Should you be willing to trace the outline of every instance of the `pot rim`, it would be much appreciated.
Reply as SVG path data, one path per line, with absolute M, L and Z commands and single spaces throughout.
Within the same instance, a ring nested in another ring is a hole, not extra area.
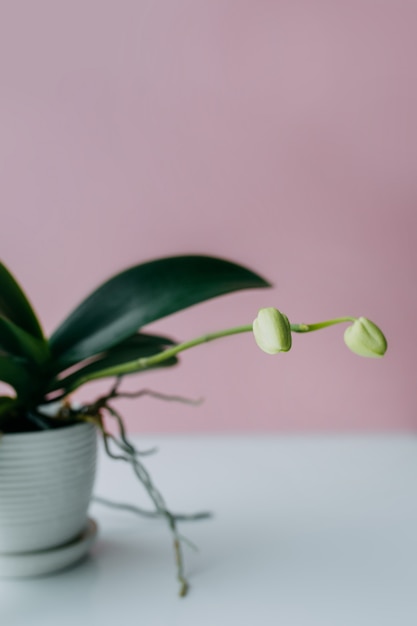
M 54 428 L 27 432 L 27 431 L 12 433 L 1 433 L 0 438 L 0 448 L 3 441 L 5 440 L 16 443 L 20 440 L 23 444 L 23 441 L 28 440 L 47 437 L 59 437 L 64 432 L 68 431 L 69 429 L 96 428 L 93 423 L 82 420 L 66 423 Z

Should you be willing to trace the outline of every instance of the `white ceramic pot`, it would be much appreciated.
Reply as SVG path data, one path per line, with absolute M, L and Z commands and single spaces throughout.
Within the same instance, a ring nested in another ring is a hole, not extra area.
M 0 440 L 0 554 L 15 554 L 50 549 L 70 542 L 82 531 L 86 524 L 88 508 L 94 483 L 96 460 L 96 429 L 92 424 L 81 423 L 57 429 L 30 433 L 4 434 Z

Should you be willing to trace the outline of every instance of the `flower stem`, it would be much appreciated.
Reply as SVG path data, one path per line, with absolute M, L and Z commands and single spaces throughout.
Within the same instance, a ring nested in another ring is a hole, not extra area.
M 353 317 L 341 317 L 317 323 L 309 324 L 291 324 L 291 328 L 292 332 L 296 332 L 301 333 L 310 332 L 318 330 L 334 325 L 341 323 L 348 322 L 353 322 L 357 319 Z
M 213 340 L 231 335 L 252 331 L 252 324 L 227 329 L 213 333 L 204 335 L 194 339 L 177 345 L 164 351 L 148 357 L 143 357 L 127 363 L 104 369 L 81 378 L 75 381 L 73 385 L 67 390 L 66 394 L 70 393 L 79 387 L 90 381 L 107 377 L 120 377 L 132 373 L 147 369 L 163 362 L 181 352 L 201 344 L 209 342 Z
M 120 377 L 132 373 L 144 370 L 156 366 L 181 352 L 202 344 L 224 337 L 242 333 L 252 332 L 253 328 L 251 324 L 229 328 L 209 334 L 203 335 L 194 339 L 181 343 L 154 355 L 137 359 L 133 361 L 104 369 L 76 380 L 70 388 L 66 390 L 66 394 L 70 393 L 84 384 L 93 380 L 109 377 Z M 345 322 L 354 322 L 356 318 L 352 317 L 343 317 L 312 324 L 291 324 L 291 331 L 299 333 L 311 332 L 337 324 Z

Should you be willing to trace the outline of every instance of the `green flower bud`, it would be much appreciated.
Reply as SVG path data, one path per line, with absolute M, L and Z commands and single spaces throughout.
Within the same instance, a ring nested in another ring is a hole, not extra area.
M 260 309 L 257 317 L 253 323 L 253 331 L 256 342 L 263 351 L 269 354 L 274 354 L 290 350 L 292 344 L 291 327 L 288 319 L 283 313 L 272 307 Z
M 387 342 L 385 337 L 381 330 L 376 325 L 366 318 L 360 317 L 354 321 L 352 325 L 347 328 L 344 334 L 344 340 L 349 349 L 353 352 L 361 356 L 378 358 L 383 356 L 387 349 Z

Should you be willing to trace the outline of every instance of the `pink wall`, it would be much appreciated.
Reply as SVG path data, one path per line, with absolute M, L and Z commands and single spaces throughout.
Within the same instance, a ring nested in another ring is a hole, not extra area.
M 416 303 L 417 91 L 415 78 L 417 3 L 404 0 L 318 1 L 133 0 L 5 1 L 0 8 L 0 157 L 1 255 L 26 287 L 49 332 L 97 282 L 132 263 L 171 253 L 198 252 L 225 256 L 258 269 L 277 285 L 273 291 L 230 296 L 157 323 L 153 328 L 185 339 L 201 332 L 252 321 L 259 307 L 274 305 L 286 312 L 291 320 L 309 322 L 340 315 L 367 315 L 384 329 L 391 345 L 384 361 L 361 360 L 344 348 L 341 327 L 295 339 L 292 352 L 274 358 L 261 353 L 248 335 L 187 353 L 177 371 L 145 375 L 129 381 L 128 388 L 146 387 L 207 399 L 203 407 L 193 408 L 147 400 L 122 406 L 134 430 L 408 430 L 416 428 Z

